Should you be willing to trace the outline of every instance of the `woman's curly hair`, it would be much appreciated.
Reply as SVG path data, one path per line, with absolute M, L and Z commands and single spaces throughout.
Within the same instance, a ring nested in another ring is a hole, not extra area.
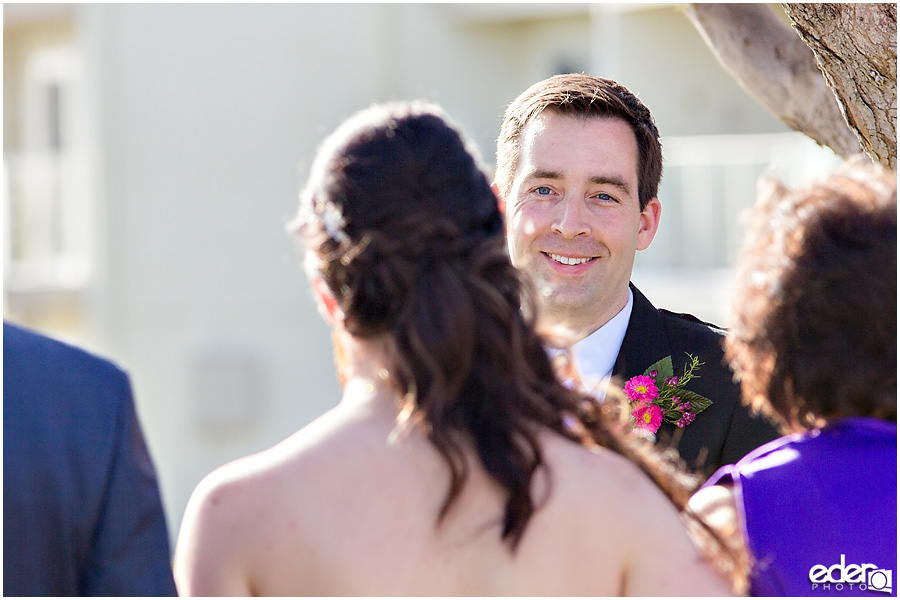
M 896 174 L 886 173 L 861 157 L 842 166 L 829 179 L 794 192 L 768 178 L 761 182 L 758 202 L 752 213 L 748 236 L 738 270 L 733 299 L 731 333 L 726 340 L 726 357 L 741 378 L 744 399 L 794 430 L 820 426 L 825 422 L 849 416 L 866 416 L 896 422 L 897 364 L 897 221 Z

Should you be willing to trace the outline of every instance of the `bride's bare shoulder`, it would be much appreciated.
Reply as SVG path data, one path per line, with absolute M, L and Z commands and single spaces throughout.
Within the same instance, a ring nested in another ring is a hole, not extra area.
M 636 493 L 652 491 L 653 487 L 647 476 L 632 462 L 618 453 L 604 448 L 589 448 L 551 432 L 546 432 L 541 440 L 546 462 L 553 473 L 554 483 L 563 486 L 572 485 L 580 493 L 593 489 L 602 489 L 606 497 L 622 494 L 631 497 Z
M 564 519 L 578 519 L 582 539 L 603 541 L 595 548 L 586 548 L 584 553 L 603 554 L 602 546 L 611 544 L 617 551 L 606 560 L 620 561 L 622 572 L 623 592 L 627 595 L 658 595 L 678 589 L 686 595 L 730 595 L 728 583 L 720 577 L 705 563 L 689 538 L 684 524 L 675 505 L 641 468 L 624 456 L 606 449 L 588 449 L 556 436 L 549 436 L 545 444 L 548 465 L 553 469 L 553 490 L 559 493 L 559 504 L 569 510 Z
M 295 534 L 309 526 L 303 519 L 303 514 L 316 514 L 316 506 L 321 490 L 335 487 L 327 481 L 342 470 L 331 468 L 334 462 L 344 460 L 347 454 L 343 446 L 351 437 L 344 432 L 354 425 L 342 415 L 326 413 L 282 442 L 264 451 L 232 461 L 216 469 L 203 478 L 194 491 L 185 510 L 178 538 L 175 559 L 176 579 L 181 587 L 208 592 L 204 595 L 245 591 L 240 582 L 250 579 L 249 573 L 240 573 L 255 561 L 253 557 L 265 556 L 293 529 Z
M 348 445 L 352 446 L 361 436 L 352 434 L 353 430 L 363 429 L 361 425 L 340 411 L 335 410 L 324 414 L 276 445 L 257 453 L 230 462 L 214 470 L 201 481 L 193 495 L 219 507 L 224 501 L 241 504 L 257 498 L 270 504 L 287 493 L 296 499 L 289 488 L 297 486 L 301 482 L 307 486 L 315 480 L 317 473 L 327 472 L 334 463 L 342 460 L 348 453 Z
M 622 545 L 636 550 L 634 533 L 645 530 L 648 539 L 654 539 L 659 531 L 673 532 L 682 529 L 677 509 L 650 477 L 633 462 L 620 454 L 605 448 L 587 448 L 557 435 L 544 436 L 543 446 L 551 484 L 551 502 L 565 509 L 562 518 L 566 520 L 577 519 L 603 539 L 618 539 Z

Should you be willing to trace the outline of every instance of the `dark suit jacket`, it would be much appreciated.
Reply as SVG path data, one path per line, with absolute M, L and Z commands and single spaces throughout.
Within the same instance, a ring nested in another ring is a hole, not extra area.
M 136 415 L 128 377 L 117 366 L 75 348 L 5 323 L 3 329 L 3 466 L 3 591 L 5 596 L 177 595 L 171 568 L 168 535 L 155 473 Z
M 664 422 L 657 434 L 657 443 L 675 442 L 678 452 L 692 470 L 708 475 L 721 465 L 735 463 L 752 450 L 780 436 L 774 425 L 764 417 L 751 415 L 740 399 L 740 385 L 734 381 L 733 373 L 724 362 L 722 342 L 724 331 L 693 316 L 656 309 L 632 283 L 634 305 L 624 340 L 612 373 L 624 380 L 643 373 L 651 364 L 671 355 L 676 375 L 683 374 L 688 352 L 703 362 L 686 388 L 711 400 L 713 405 L 697 415 L 695 421 L 682 429 Z

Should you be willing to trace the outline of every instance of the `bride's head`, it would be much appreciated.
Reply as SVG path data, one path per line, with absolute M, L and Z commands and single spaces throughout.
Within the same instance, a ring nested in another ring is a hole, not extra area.
M 412 313 L 425 310 L 435 331 L 421 332 L 433 338 L 444 325 L 454 330 L 453 322 L 467 316 L 454 300 L 464 296 L 465 280 L 477 271 L 485 253 L 497 255 L 503 250 L 503 224 L 495 197 L 470 145 L 437 106 L 423 103 L 397 103 L 374 106 L 353 116 L 323 142 L 312 167 L 310 177 L 301 194 L 299 214 L 293 225 L 308 244 L 307 272 L 314 278 L 320 278 L 338 306 L 346 328 L 353 336 L 365 338 L 395 333 L 399 323 L 426 316 Z
M 529 479 L 542 462 L 534 434 L 538 424 L 562 430 L 562 411 L 576 409 L 578 398 L 557 382 L 533 325 L 534 303 L 508 256 L 499 205 L 473 147 L 436 106 L 423 103 L 396 103 L 371 107 L 353 116 L 322 143 L 301 196 L 299 213 L 291 227 L 307 245 L 307 269 L 327 317 L 356 340 L 378 341 L 387 354 L 385 364 L 389 380 L 406 402 L 403 412 L 418 422 L 448 463 L 452 478 L 442 517 L 458 495 L 469 471 L 463 445 L 475 448 L 482 465 L 509 493 L 503 537 L 515 546 L 534 510 Z

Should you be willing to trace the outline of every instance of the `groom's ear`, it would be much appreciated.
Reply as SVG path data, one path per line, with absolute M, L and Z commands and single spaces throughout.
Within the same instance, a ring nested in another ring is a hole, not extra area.
M 505 216 L 506 208 L 506 203 L 500 193 L 498 184 L 495 182 L 491 184 L 491 188 L 497 200 L 499 209 L 501 213 Z

